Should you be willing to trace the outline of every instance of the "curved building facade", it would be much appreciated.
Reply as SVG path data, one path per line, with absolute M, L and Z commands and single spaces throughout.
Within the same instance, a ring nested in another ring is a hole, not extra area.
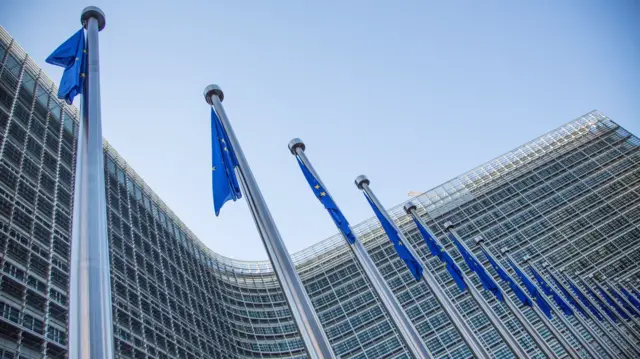
M 304 347 L 281 290 L 268 262 L 245 262 L 226 258 L 206 248 L 105 140 L 106 174 L 115 343 L 117 358 L 306 358 Z M 471 238 L 481 234 L 492 251 L 509 246 L 519 262 L 525 255 L 573 270 L 601 270 L 611 277 L 640 269 L 640 141 L 601 113 L 592 112 L 415 198 L 420 214 L 448 248 L 453 248 L 443 233 L 442 223 L 453 220 L 460 235 L 472 245 Z M 56 99 L 57 88 L 1 26 L 0 31 L 0 358 L 66 358 L 71 211 L 78 110 Z M 336 355 L 341 358 L 411 358 L 362 270 L 338 234 L 292 256 Z M 424 283 L 416 283 L 391 246 L 377 220 L 373 218 L 353 227 L 435 358 L 466 358 L 472 355 Z M 471 297 L 459 291 L 438 261 L 430 257 L 413 224 L 400 205 L 389 210 L 396 221 L 484 345 L 496 357 L 513 357 Z M 540 352 L 512 315 L 492 297 L 486 296 L 493 309 L 531 356 Z M 525 315 L 560 355 L 563 349 L 532 312 Z

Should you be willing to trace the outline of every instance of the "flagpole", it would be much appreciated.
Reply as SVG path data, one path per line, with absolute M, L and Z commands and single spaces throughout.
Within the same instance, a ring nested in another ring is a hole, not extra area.
M 611 342 L 617 347 L 621 354 L 633 355 L 632 351 L 628 350 L 619 340 L 619 339 L 611 334 L 602 324 L 599 320 L 591 315 L 589 308 L 583 308 L 584 310 L 585 317 L 592 320 L 605 336 L 607 336 Z M 572 300 L 579 305 L 584 306 L 580 304 L 579 300 L 571 290 L 567 289 L 558 278 L 556 278 L 550 268 L 551 267 L 548 262 L 544 262 L 543 266 L 556 283 L 556 284 L 560 286 L 564 293 L 567 293 Z M 599 334 L 594 331 L 582 317 L 576 314 L 577 318 L 590 334 L 593 338 L 599 338 Z M 610 356 L 615 357 L 612 353 L 607 352 Z M 603 343 L 600 343 L 603 348 L 605 347 Z
M 555 303 L 549 306 L 553 312 L 561 321 L 564 325 L 571 333 L 581 345 L 588 354 L 593 358 L 599 358 L 600 356 L 591 346 L 576 330 L 562 313 L 557 308 Z M 544 293 L 540 287 L 538 282 L 533 280 L 522 270 L 523 275 L 533 284 L 540 293 Z M 509 253 L 506 253 L 507 257 L 514 263 L 517 263 Z M 528 256 L 525 256 L 524 261 L 527 262 L 528 260 Z
M 81 12 L 81 23 L 87 33 L 87 76 L 83 90 L 77 149 L 71 246 L 69 304 L 69 359 L 110 359 L 114 357 L 113 329 L 110 278 L 109 250 L 107 232 L 106 197 L 102 140 L 100 94 L 99 61 L 99 33 L 105 26 L 105 14 L 98 8 L 90 5 Z
M 623 318 L 619 315 L 615 309 L 609 305 L 604 297 L 597 290 L 593 292 L 600 298 L 600 299 L 604 304 L 609 306 L 611 312 L 627 329 L 631 335 L 637 339 L 640 339 L 640 333 Z M 592 279 L 596 285 L 598 285 L 597 281 L 596 281 L 592 274 L 587 277 Z M 581 278 L 579 278 L 582 283 L 586 286 L 586 282 Z
M 505 301 L 508 308 L 514 315 L 521 324 L 525 330 L 546 356 L 551 359 L 555 357 L 555 354 L 549 345 L 535 329 L 516 306 L 508 295 L 504 295 Z M 558 341 L 563 347 L 569 356 L 575 359 L 579 358 L 568 342 L 558 339 Z M 474 239 L 477 245 L 482 249 L 484 249 L 483 243 L 485 239 L 479 236 Z M 545 323 L 548 329 L 553 332 L 553 329 L 548 326 L 546 322 Z M 536 312 L 539 316 L 543 317 L 545 316 L 541 313 Z M 532 305 L 532 310 L 536 311 L 535 305 Z
M 614 292 L 617 296 L 623 300 L 623 304 L 619 306 L 625 311 L 637 328 L 640 328 L 640 324 L 634 314 L 626 308 L 624 304 L 625 304 L 632 308 L 634 307 L 632 303 L 630 303 L 624 294 L 620 292 L 617 288 L 607 281 L 607 277 L 605 275 L 601 275 L 601 280 L 606 286 L 610 288 L 610 291 Z M 616 299 L 614 295 L 614 300 Z
M 218 85 L 209 85 L 204 90 L 204 96 L 207 103 L 212 106 L 228 136 L 237 158 L 238 164 L 237 171 L 244 187 L 244 191 L 251 213 L 266 250 L 274 271 L 282 289 L 309 356 L 313 359 L 335 358 L 331 346 L 297 272 L 295 266 L 287 250 L 251 170 L 249 165 L 222 105 L 224 94 Z
M 476 342 L 475 336 L 472 330 L 469 326 L 463 319 L 448 297 L 437 283 L 435 278 L 432 273 L 428 270 L 421 258 L 415 253 L 410 243 L 392 220 L 369 186 L 370 182 L 366 176 L 360 175 L 355 180 L 356 186 L 364 192 L 371 201 L 380 211 L 394 228 L 398 234 L 407 249 L 420 265 L 425 269 L 423 273 L 427 286 L 434 296 L 439 305 L 443 308 L 446 314 L 474 356 L 481 358 L 490 358 L 485 348 Z
M 519 358 L 525 358 L 529 356 L 526 353 L 518 344 L 515 338 L 493 311 L 488 304 L 487 300 L 483 297 L 473 283 L 469 279 L 469 290 L 476 302 L 481 308 L 498 333 L 515 355 Z M 453 224 L 451 221 L 446 221 L 443 225 L 446 231 L 450 232 L 455 237 L 458 239 L 460 238 L 457 233 Z M 480 263 L 477 258 L 462 240 L 458 240 L 462 246 L 476 262 Z
M 488 317 L 491 322 L 495 326 L 494 322 L 496 319 L 492 310 L 488 306 L 484 299 L 477 289 L 474 287 L 473 283 L 463 271 L 460 272 L 464 280 L 468 285 L 470 295 L 484 314 Z M 404 207 L 406 213 L 419 222 L 442 250 L 449 254 L 445 247 L 426 224 L 422 218 L 417 213 L 417 206 L 413 203 L 407 203 Z M 549 359 L 555 357 L 551 351 L 547 351 L 548 347 L 546 348 L 541 346 L 541 349 Z
M 582 316 L 577 310 L 574 310 L 574 316 L 578 321 L 586 330 L 589 334 L 598 344 L 611 358 L 615 358 L 617 355 L 601 337 L 601 336 L 594 332 L 593 330 Z M 533 262 L 529 264 L 532 266 L 535 270 L 537 266 Z M 569 292 L 569 294 L 573 299 L 573 297 Z M 621 354 L 625 352 L 621 350 Z M 548 263 L 545 264 L 548 265 Z
M 628 332 L 623 332 L 621 328 L 614 322 L 594 300 L 588 293 L 584 293 L 584 296 L 589 302 L 610 325 L 619 335 L 624 341 L 628 343 L 630 347 L 636 352 L 640 354 L 640 349 L 632 338 L 634 336 Z M 587 288 L 586 283 L 577 275 L 574 276 L 580 281 L 581 281 L 583 286 Z M 564 273 L 564 269 L 560 269 L 560 273 L 565 277 L 565 281 L 569 279 L 567 275 Z
M 406 346 L 415 358 L 432 358 L 432 356 L 418 332 L 413 325 L 381 274 L 368 254 L 365 248 L 357 237 L 351 246 L 345 237 L 347 244 L 369 280 L 387 312 L 391 318 L 402 338 Z M 302 140 L 295 138 L 289 142 L 289 149 L 293 155 L 297 157 L 319 183 L 330 198 L 332 198 L 327 188 L 322 181 L 306 155 L 305 151 L 306 147 Z

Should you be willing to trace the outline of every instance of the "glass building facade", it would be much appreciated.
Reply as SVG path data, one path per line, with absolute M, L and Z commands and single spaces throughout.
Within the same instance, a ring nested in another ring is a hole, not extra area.
M 640 140 L 596 110 L 413 199 L 422 217 L 450 251 L 452 247 L 442 232 L 445 220 L 455 223 L 459 234 L 474 249 L 472 238 L 482 234 L 490 251 L 499 258 L 499 249 L 508 246 L 519 263 L 526 254 L 536 261 L 543 259 L 554 266 L 566 266 L 570 271 L 599 270 L 610 277 L 639 270 L 640 256 Z M 118 358 L 306 358 L 306 353 L 278 283 L 268 262 L 247 262 L 226 258 L 205 247 L 109 144 L 104 141 L 115 345 Z M 78 111 L 56 99 L 57 88 L 1 26 L 0 31 L 0 358 L 66 358 L 70 243 L 74 165 Z M 336 235 L 292 256 L 336 355 L 342 358 L 411 358 L 361 268 L 341 237 Z M 376 218 L 353 227 L 435 357 L 468 358 L 471 354 L 423 281 L 416 283 L 387 240 Z M 437 259 L 432 259 L 412 222 L 399 205 L 389 211 L 484 345 L 496 358 L 512 356 L 484 315 L 466 292 L 461 294 Z M 493 309 L 531 356 L 540 352 L 512 315 L 490 295 L 484 294 Z M 559 354 L 562 348 L 531 310 L 524 314 Z M 454 258 L 468 271 L 456 251 Z

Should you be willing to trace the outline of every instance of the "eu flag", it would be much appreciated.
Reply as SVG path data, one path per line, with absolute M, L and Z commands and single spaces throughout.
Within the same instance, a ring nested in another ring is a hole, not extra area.
M 523 283 L 526 288 L 533 299 L 544 314 L 550 319 L 552 318 L 551 308 L 545 299 L 543 295 L 539 292 L 537 288 L 527 277 L 514 262 L 509 259 L 508 258 L 508 262 Z
M 591 303 L 582 291 L 566 276 L 564 276 L 570 288 L 578 298 L 583 304 L 586 308 L 587 307 L 598 320 L 603 321 L 603 319 L 596 307 L 591 304 Z
M 541 287 L 543 292 L 547 295 L 551 295 L 553 299 L 560 308 L 563 311 L 565 315 L 569 316 L 574 314 L 573 310 L 557 293 L 533 267 L 529 265 L 529 269 L 532 274 Z
M 636 298 L 636 299 L 640 300 L 640 292 L 637 290 L 633 288 L 631 288 L 631 290 Z
M 238 165 L 236 155 L 226 132 L 215 112 L 212 107 L 211 111 L 212 167 L 212 180 L 214 207 L 216 216 L 218 216 L 221 208 L 229 199 L 235 201 L 242 196 L 234 168 Z
M 582 306 L 573 298 L 564 286 L 551 272 L 548 272 L 549 276 L 550 276 L 552 281 L 556 284 L 560 291 L 570 304 L 578 310 L 584 317 L 588 317 L 587 313 L 586 312 Z
M 613 322 L 617 322 L 618 318 L 617 317 L 601 299 L 590 287 L 586 286 L 586 282 L 585 284 L 585 288 L 587 292 L 596 302 L 600 307 L 607 315 Z
M 485 249 L 481 247 L 481 249 L 492 266 L 502 280 L 508 283 L 513 292 L 514 292 L 523 305 L 528 306 L 534 306 L 532 301 L 517 284 L 510 276 L 497 262 Z
M 458 287 L 462 291 L 466 290 L 466 284 L 463 278 L 462 272 L 458 266 L 448 253 L 440 247 L 440 246 L 421 223 L 414 217 L 414 221 L 419 231 L 426 243 L 432 255 L 439 258 L 444 265 Z
M 635 308 L 626 301 L 624 299 L 619 293 L 610 288 L 609 287 L 609 292 L 613 295 L 615 299 L 617 299 L 619 303 L 621 303 L 623 307 L 627 310 L 627 312 L 637 317 L 639 315 Z
M 64 99 L 67 104 L 71 105 L 75 96 L 82 93 L 86 74 L 86 59 L 87 55 L 84 29 L 81 29 L 62 44 L 45 60 L 48 63 L 65 68 L 59 87 L 58 94 L 58 98 Z
M 420 264 L 402 242 L 397 232 L 394 227 L 385 217 L 380 211 L 380 210 L 369 198 L 365 192 L 365 197 L 369 203 L 395 249 L 399 256 L 405 263 L 416 280 L 419 281 L 422 276 L 423 268 Z
M 328 212 L 336 225 L 339 229 L 347 241 L 351 244 L 355 243 L 356 238 L 350 227 L 348 222 L 336 204 L 323 187 L 298 157 L 296 157 L 303 173 L 312 190 Z
M 598 283 L 596 283 L 596 287 L 600 293 L 601 295 L 609 305 L 611 307 L 619 314 L 619 316 L 626 320 L 630 320 L 630 318 L 624 311 L 609 295 Z
M 485 289 L 493 293 L 498 300 L 502 302 L 504 300 L 502 292 L 500 288 L 490 275 L 486 271 L 484 267 L 472 256 L 452 233 L 449 233 L 449 238 L 456 246 L 470 269 L 476 273 L 482 284 Z
M 640 301 L 633 296 L 627 289 L 621 286 L 620 287 L 620 288 L 623 294 L 626 296 L 630 303 L 632 303 L 637 310 L 640 311 Z

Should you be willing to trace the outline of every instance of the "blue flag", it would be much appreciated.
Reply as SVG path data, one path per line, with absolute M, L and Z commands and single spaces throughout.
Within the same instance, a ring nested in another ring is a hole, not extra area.
M 565 315 L 569 316 L 574 314 L 573 310 L 557 293 L 533 267 L 529 265 L 529 269 L 532 274 L 541 287 L 543 292 L 547 295 L 551 295 L 553 299 L 560 308 L 563 311 Z
M 636 299 L 640 301 L 640 292 L 634 288 L 631 288 L 631 290 Z
M 71 105 L 75 96 L 82 93 L 86 76 L 86 59 L 87 55 L 84 29 L 81 29 L 62 44 L 45 60 L 48 63 L 65 68 L 59 87 L 58 94 L 58 98 L 64 99 L 67 104 Z
M 405 263 L 416 280 L 417 282 L 422 278 L 423 268 L 417 260 L 405 246 L 405 244 L 401 241 L 399 236 L 393 225 L 387 220 L 380 210 L 369 198 L 365 192 L 365 197 L 369 203 L 395 249 L 399 256 Z
M 596 287 L 597 288 L 601 295 L 609 305 L 611 307 L 617 312 L 619 316 L 626 320 L 630 320 L 631 319 L 624 311 L 609 295 L 598 283 L 595 283 Z
M 640 301 L 636 298 L 625 288 L 621 286 L 620 287 L 621 291 L 634 306 L 639 312 L 640 310 Z
M 238 165 L 237 159 L 226 132 L 215 112 L 212 107 L 211 111 L 212 151 L 212 180 L 214 207 L 216 216 L 218 216 L 221 208 L 227 201 L 231 200 L 235 201 L 242 196 L 234 168 Z
M 481 247 L 482 252 L 483 252 L 493 268 L 494 268 L 502 280 L 508 283 L 509 286 L 524 306 L 533 306 L 533 302 L 502 267 L 485 249 Z
M 492 292 L 497 299 L 502 302 L 504 300 L 502 292 L 499 286 L 493 279 L 486 271 L 484 267 L 472 256 L 452 233 L 449 233 L 448 235 L 450 239 L 456 246 L 467 264 L 471 271 L 475 272 L 480 280 L 485 290 Z
M 587 312 L 584 309 L 571 295 L 560 281 L 549 271 L 548 272 L 548 273 L 552 280 L 556 285 L 559 289 L 560 291 L 570 304 L 578 310 L 583 316 L 588 318 Z
M 627 310 L 627 312 L 635 316 L 639 316 L 638 312 L 635 309 L 635 308 L 627 303 L 622 296 L 611 288 L 609 288 L 609 291 L 619 303 L 621 303 L 623 307 Z
M 537 288 L 527 277 L 520 269 L 516 264 L 509 259 L 507 259 L 508 262 L 523 283 L 526 288 L 533 299 L 537 304 L 541 311 L 550 319 L 552 318 L 551 308 L 545 299 L 543 295 L 539 292 Z
M 349 243 L 352 244 L 355 242 L 356 238 L 350 227 L 348 222 L 336 204 L 328 194 L 321 184 L 319 182 L 302 162 L 298 157 L 296 157 L 303 173 L 313 192 L 329 213 L 335 224 Z
M 581 301 L 585 307 L 587 307 L 598 320 L 603 321 L 603 319 L 596 307 L 591 304 L 591 303 L 583 292 L 565 275 L 564 276 L 565 280 L 566 280 L 570 287 L 570 288 L 578 298 Z
M 440 247 L 440 246 L 421 223 L 414 217 L 414 221 L 419 231 L 426 243 L 432 255 L 439 258 L 444 265 L 458 287 L 462 291 L 466 290 L 466 284 L 463 278 L 462 272 L 458 266 L 448 253 Z
M 617 322 L 618 318 L 600 298 L 593 290 L 584 283 L 586 291 L 596 302 L 600 307 L 607 315 L 613 322 Z

